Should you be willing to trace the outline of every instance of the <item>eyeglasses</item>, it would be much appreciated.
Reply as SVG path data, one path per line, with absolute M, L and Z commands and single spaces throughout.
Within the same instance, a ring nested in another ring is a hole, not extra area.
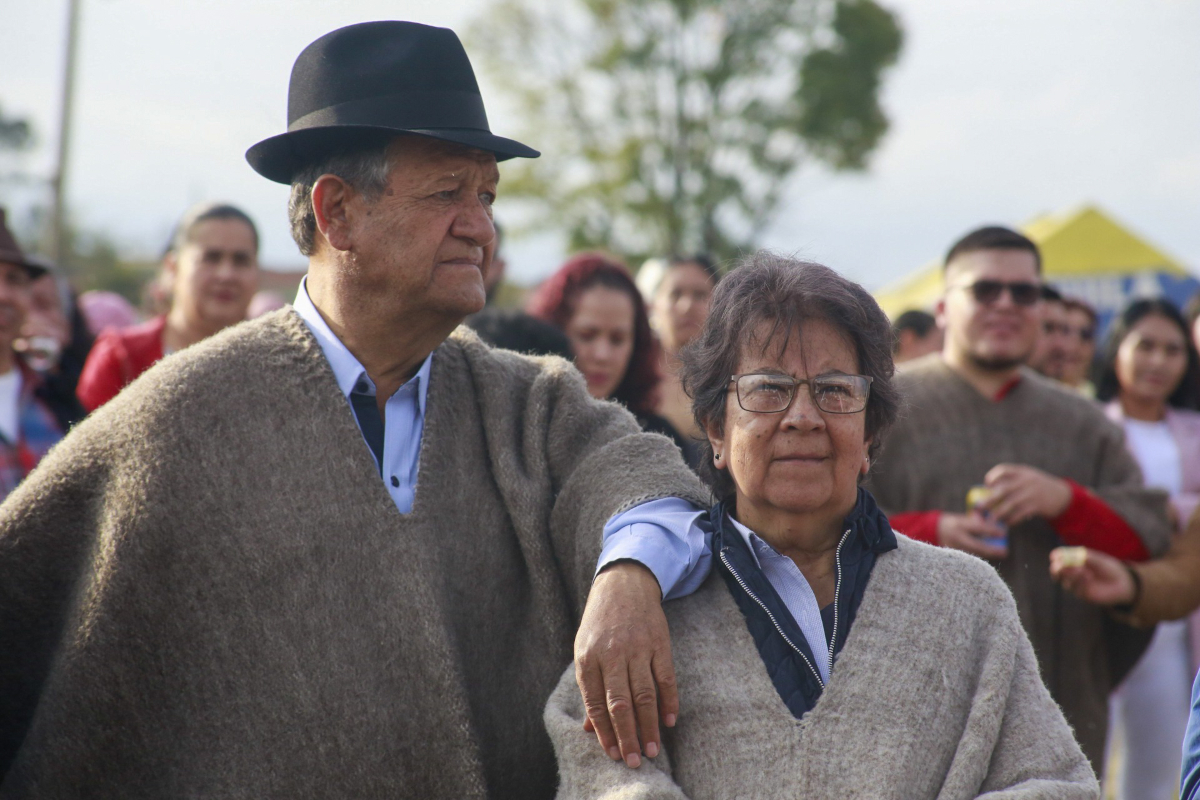
M 984 279 L 970 284 L 953 285 L 948 288 L 960 288 L 970 290 L 976 302 L 985 305 L 991 305 L 998 301 L 1002 293 L 1007 290 L 1015 305 L 1028 307 L 1033 305 L 1040 299 L 1042 288 L 1041 284 L 1030 282 L 1008 282 L 989 280 Z
M 802 380 L 783 375 L 767 373 L 752 373 L 731 376 L 730 382 L 735 384 L 739 406 L 746 411 L 756 413 L 776 413 L 784 411 L 789 407 L 799 385 L 807 385 L 814 404 L 823 412 L 839 414 L 857 413 L 865 409 L 873 378 L 867 376 L 838 374 Z
M 1089 342 L 1093 340 L 1095 333 L 1094 329 L 1090 327 L 1078 328 L 1070 326 L 1067 326 L 1066 333 L 1076 336 L 1083 342 Z

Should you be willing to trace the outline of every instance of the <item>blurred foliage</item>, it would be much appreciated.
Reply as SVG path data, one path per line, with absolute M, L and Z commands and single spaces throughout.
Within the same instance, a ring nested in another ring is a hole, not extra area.
M 159 261 L 131 258 L 122 254 L 128 250 L 106 234 L 84 228 L 68 217 L 64 240 L 64 256 L 59 266 L 78 293 L 95 289 L 117 292 L 139 308 L 147 305 L 146 288 L 158 277 Z M 30 253 L 41 254 L 41 243 L 46 240 L 47 210 L 41 206 L 31 209 L 16 231 L 22 244 Z
M 468 48 L 494 86 L 510 96 L 525 127 L 517 136 L 548 155 L 538 160 L 519 160 L 506 167 L 501 194 L 533 202 L 541 227 L 566 230 L 571 249 L 600 248 L 622 254 L 636 264 L 647 255 L 704 251 L 726 259 L 751 248 L 777 209 L 786 180 L 806 161 L 820 161 L 835 169 L 861 170 L 889 126 L 878 100 L 881 75 L 898 57 L 904 36 L 893 13 L 869 0 L 495 0 L 467 33 Z

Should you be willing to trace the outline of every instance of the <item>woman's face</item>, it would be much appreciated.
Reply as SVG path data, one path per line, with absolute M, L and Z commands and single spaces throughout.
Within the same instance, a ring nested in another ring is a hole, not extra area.
M 789 407 L 781 413 L 753 413 L 740 408 L 734 383 L 730 382 L 722 435 L 711 426 L 708 434 L 715 453 L 721 454 L 714 462 L 718 469 L 728 469 L 736 489 L 738 520 L 757 531 L 781 530 L 798 517 L 820 525 L 838 526 L 856 502 L 858 477 L 866 472 L 869 441 L 865 437 L 865 411 L 847 414 L 824 413 L 815 406 L 807 385 L 798 386 Z M 859 374 L 860 366 L 848 336 L 824 321 L 812 319 L 790 337 L 786 351 L 780 354 L 774 345 L 764 353 L 752 340 L 743 350 L 736 374 L 763 372 L 790 376 L 801 380 L 836 374 Z
M 205 327 L 221 328 L 244 320 L 250 302 L 258 287 L 258 270 L 254 234 L 244 222 L 234 219 L 209 219 L 194 225 L 190 239 L 167 263 L 168 272 L 172 274 L 172 304 L 181 308 L 189 320 Z
M 713 286 L 712 282 L 705 270 L 695 263 L 686 263 L 671 267 L 656 292 L 651 309 L 652 322 L 668 352 L 676 352 L 699 334 L 707 317 Z
M 583 291 L 578 297 L 573 315 L 564 329 L 575 354 L 575 363 L 586 379 L 589 392 L 595 398 L 604 399 L 612 396 L 625 376 L 633 352 L 635 313 L 632 298 L 623 291 L 605 286 L 594 286 Z
M 1121 342 L 1117 352 L 1115 370 L 1122 394 L 1131 396 L 1144 402 L 1165 402 L 1178 386 L 1184 375 L 1187 364 L 1186 340 L 1183 331 L 1167 318 L 1151 313 L 1137 322 Z

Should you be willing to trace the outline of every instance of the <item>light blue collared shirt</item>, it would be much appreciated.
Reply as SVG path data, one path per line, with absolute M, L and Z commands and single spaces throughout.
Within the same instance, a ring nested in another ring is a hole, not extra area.
M 384 441 L 381 473 L 385 486 L 400 512 L 407 514 L 412 508 L 418 475 L 419 459 L 432 357 L 432 352 L 424 361 L 415 375 L 387 400 L 384 417 Z M 307 295 L 306 279 L 301 282 L 293 308 L 305 322 L 317 340 L 334 373 L 339 388 L 349 404 L 351 392 L 375 396 L 375 385 L 361 364 L 331 330 Z
M 680 498 L 660 498 L 636 506 L 611 518 L 604 528 L 604 544 L 597 571 L 617 560 L 632 560 L 643 564 L 655 575 L 666 599 L 684 596 L 694 591 L 706 578 L 711 567 L 711 530 L 705 523 L 703 510 Z M 416 374 L 388 399 L 385 409 L 382 475 L 386 487 L 401 514 L 411 512 L 418 476 L 419 458 L 432 356 L 431 352 Z M 295 310 L 315 336 L 349 405 L 351 392 L 375 394 L 375 386 L 358 360 L 333 333 L 307 294 L 306 279 L 301 282 L 294 305 Z
M 729 520 L 744 539 L 758 566 L 778 594 L 804 634 L 823 682 L 829 683 L 829 651 L 820 607 L 810 586 L 803 574 L 791 559 L 781 554 L 751 530 L 730 516 Z

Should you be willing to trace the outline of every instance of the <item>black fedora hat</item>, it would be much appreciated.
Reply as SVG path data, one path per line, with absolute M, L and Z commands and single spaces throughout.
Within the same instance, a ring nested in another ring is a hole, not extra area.
M 294 172 L 336 148 L 364 140 L 403 133 L 416 134 L 465 145 L 493 153 L 499 161 L 515 157 L 537 157 L 541 153 L 518 142 L 491 134 L 477 82 L 464 48 L 454 31 L 410 22 L 380 21 L 350 25 L 322 36 L 303 50 L 293 66 L 289 87 L 287 132 L 261 141 L 247 150 L 246 159 L 256 172 L 276 182 L 290 183 Z

